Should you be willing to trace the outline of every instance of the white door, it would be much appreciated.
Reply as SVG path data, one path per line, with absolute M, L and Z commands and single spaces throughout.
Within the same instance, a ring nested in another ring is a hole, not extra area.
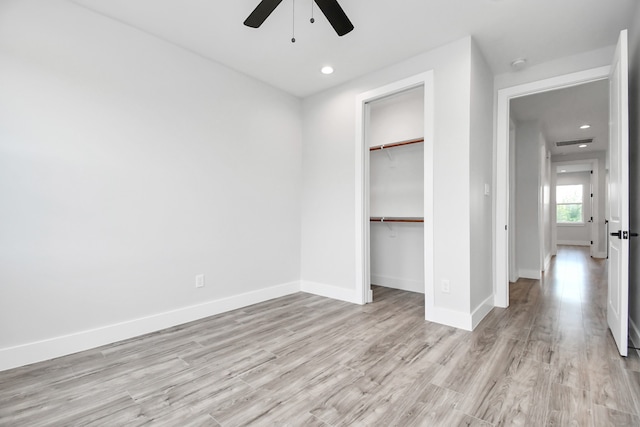
M 629 234 L 628 148 L 628 64 L 627 30 L 621 32 L 610 74 L 610 136 L 609 159 L 609 206 L 610 210 L 609 227 L 609 253 L 607 311 L 607 320 L 621 355 L 626 357 L 628 342 L 628 292 Z

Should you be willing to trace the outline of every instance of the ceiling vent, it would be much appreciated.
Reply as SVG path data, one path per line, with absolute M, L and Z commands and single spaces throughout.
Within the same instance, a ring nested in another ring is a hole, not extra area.
M 593 138 L 587 138 L 589 139 L 585 139 L 566 141 L 560 141 L 556 142 L 556 147 L 561 147 L 577 145 L 588 144 L 593 142 Z

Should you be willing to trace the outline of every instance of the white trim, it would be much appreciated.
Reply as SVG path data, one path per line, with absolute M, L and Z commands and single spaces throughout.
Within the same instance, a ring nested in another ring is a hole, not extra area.
M 349 289 L 332 285 L 308 281 L 302 281 L 300 285 L 300 291 L 324 297 L 356 304 L 364 304 L 361 299 L 361 295 L 353 289 Z
M 371 275 L 371 283 L 386 287 L 407 291 L 420 293 L 424 293 L 424 282 L 420 280 L 410 279 L 380 275 Z
M 591 242 L 589 241 L 585 241 L 579 240 L 575 241 L 571 240 L 558 240 L 557 243 L 559 245 L 581 246 L 591 246 Z
M 451 310 L 446 308 L 435 306 L 428 313 L 428 319 L 425 320 L 469 331 L 473 331 L 473 322 L 472 315 L 469 313 Z
M 509 224 L 509 104 L 511 99 L 533 94 L 574 86 L 594 81 L 606 79 L 609 77 L 610 66 L 596 68 L 555 77 L 499 90 L 497 95 L 496 126 L 496 150 L 495 155 L 496 163 L 495 174 L 496 184 L 494 236 L 494 290 L 496 306 L 507 307 L 509 302 L 508 259 L 509 250 L 508 233 L 505 229 Z
M 640 346 L 640 330 L 637 326 L 633 321 L 633 320 L 630 316 L 629 319 L 629 335 L 631 343 L 632 343 L 633 347 L 639 348 Z M 640 350 L 636 350 L 637 353 L 640 357 Z
M 519 269 L 518 273 L 520 278 L 539 280 L 541 279 L 541 271 L 532 269 Z
M 607 254 L 606 252 L 598 251 L 599 252 L 595 252 L 595 253 L 592 258 L 603 259 L 607 258 Z
M 55 358 L 98 347 L 108 344 L 146 334 L 193 321 L 295 293 L 300 291 L 300 283 L 296 281 L 250 292 L 210 301 L 203 303 L 105 326 L 11 347 L 0 349 L 0 371 Z
M 545 258 L 543 267 L 543 271 L 545 271 L 545 272 L 549 270 L 552 257 L 552 253 L 548 253 Z
M 476 328 L 480 323 L 489 313 L 494 307 L 494 297 L 495 296 L 491 295 L 476 308 L 471 314 L 472 330 Z
M 356 97 L 355 161 L 355 246 L 356 250 L 355 259 L 355 284 L 356 302 L 362 304 L 371 302 L 369 240 L 369 188 L 368 173 L 369 161 L 365 130 L 368 120 L 368 111 L 367 104 L 381 98 L 416 87 L 424 86 L 424 213 L 433 212 L 433 172 L 434 116 L 434 72 L 431 70 L 361 94 Z M 426 314 L 434 307 L 433 249 L 433 215 L 425 215 L 424 225 L 425 310 Z

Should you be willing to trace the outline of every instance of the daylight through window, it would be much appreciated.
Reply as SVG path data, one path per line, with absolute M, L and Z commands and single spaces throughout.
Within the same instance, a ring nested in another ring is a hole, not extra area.
M 556 188 L 556 197 L 557 223 L 583 223 L 583 185 L 558 185 Z

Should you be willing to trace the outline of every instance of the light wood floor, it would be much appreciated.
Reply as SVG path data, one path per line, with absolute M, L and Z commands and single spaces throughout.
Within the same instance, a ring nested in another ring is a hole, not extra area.
M 511 306 L 507 309 L 494 309 L 473 333 L 423 321 L 423 295 L 375 287 L 375 303 L 361 307 L 301 293 L 105 347 L 0 373 L 0 426 L 140 425 L 193 426 L 199 425 L 380 426 L 542 425 L 571 426 L 640 425 L 640 360 L 634 352 L 627 360 L 618 356 L 605 321 L 606 263 L 590 259 L 584 248 L 563 246 L 543 281 L 523 280 L 511 285 Z

